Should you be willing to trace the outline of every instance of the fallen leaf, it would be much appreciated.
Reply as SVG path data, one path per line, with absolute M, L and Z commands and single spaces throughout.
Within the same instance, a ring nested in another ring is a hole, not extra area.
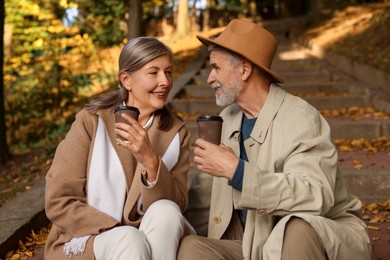
M 379 215 L 376 215 L 368 222 L 372 223 L 376 223 L 380 222 L 381 223 L 385 222 L 383 216 Z
M 368 225 L 368 229 L 379 231 L 381 229 L 379 227 Z

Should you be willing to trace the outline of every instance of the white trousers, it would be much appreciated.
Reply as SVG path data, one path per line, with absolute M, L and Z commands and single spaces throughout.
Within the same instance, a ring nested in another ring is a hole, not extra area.
M 184 229 L 185 221 L 177 204 L 169 200 L 159 200 L 152 204 L 148 209 L 142 219 L 139 229 L 131 226 L 120 226 L 104 232 L 96 236 L 93 246 L 94 253 L 96 260 L 175 260 L 177 252 L 178 245 L 183 235 Z

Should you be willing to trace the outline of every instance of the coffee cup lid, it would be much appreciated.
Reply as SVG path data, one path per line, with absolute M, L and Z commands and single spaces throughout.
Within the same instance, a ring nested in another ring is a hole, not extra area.
M 198 116 L 197 122 L 202 121 L 219 121 L 223 122 L 223 121 L 222 117 L 218 116 L 200 116 L 199 118 Z
M 115 112 L 125 110 L 131 110 L 135 111 L 139 114 L 140 112 L 138 108 L 137 107 L 129 106 L 120 106 L 116 108 L 115 111 Z

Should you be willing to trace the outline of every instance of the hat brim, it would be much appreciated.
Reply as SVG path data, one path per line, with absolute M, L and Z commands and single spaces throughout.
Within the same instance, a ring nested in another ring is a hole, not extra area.
M 235 50 L 229 46 L 229 45 L 222 42 L 218 42 L 214 40 L 209 39 L 199 35 L 196 35 L 197 39 L 202 43 L 207 46 L 211 45 L 209 44 L 214 44 L 222 47 L 229 50 L 234 52 L 242 56 L 246 59 L 247 59 L 266 72 L 273 78 L 275 82 L 279 83 L 283 83 L 285 82 L 283 78 L 279 76 L 279 75 L 261 64 L 259 64 L 252 60 L 251 58 L 241 54 L 240 53 L 239 51 Z

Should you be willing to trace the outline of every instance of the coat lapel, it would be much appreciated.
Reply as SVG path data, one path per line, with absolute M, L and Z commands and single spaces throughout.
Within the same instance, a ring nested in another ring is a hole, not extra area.
M 112 145 L 118 156 L 124 170 L 127 184 L 128 189 L 129 188 L 134 178 L 134 174 L 136 167 L 137 162 L 134 157 L 130 152 L 130 151 L 125 148 L 118 145 L 116 141 L 115 122 L 114 109 L 108 109 L 106 110 L 102 110 L 97 113 L 102 119 L 106 127 L 107 134 Z
M 127 197 L 124 210 L 124 220 L 126 224 L 139 225 L 139 217 L 137 213 L 137 202 L 140 195 L 140 186 L 144 184 L 141 183 L 141 173 L 143 166 L 137 162 L 133 155 L 126 148 L 119 146 L 116 142 L 115 125 L 114 109 L 108 109 L 97 112 L 98 114 L 103 120 L 105 124 L 109 138 L 118 156 L 124 170 L 127 184 Z M 151 126 L 148 131 L 149 138 L 157 154 L 162 157 L 165 151 L 175 135 L 184 124 L 183 122 L 178 123 L 178 119 L 174 118 L 173 120 L 176 120 L 168 130 L 164 131 L 158 129 L 158 124 L 160 117 L 156 116 Z
M 269 128 L 271 124 L 282 104 L 287 92 L 280 87 L 274 84 L 272 84 L 267 98 L 265 103 L 261 110 L 253 130 L 251 136 L 253 138 L 259 143 L 263 143 L 266 137 Z

